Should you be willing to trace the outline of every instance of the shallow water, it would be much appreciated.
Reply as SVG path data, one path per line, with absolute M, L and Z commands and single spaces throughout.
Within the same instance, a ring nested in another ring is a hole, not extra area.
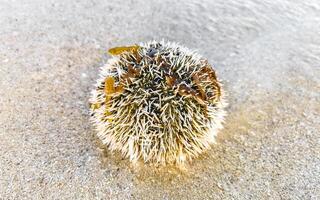
M 0 197 L 6 199 L 94 199 L 295 199 L 320 199 L 319 175 L 320 156 L 320 103 L 320 3 L 316 1 L 194 1 L 105 1 L 10 1 L 0 0 L 0 7 L 0 148 Z M 105 51 L 110 47 L 133 44 L 153 39 L 164 39 L 179 42 L 190 48 L 197 49 L 214 65 L 228 93 L 229 107 L 225 127 L 218 136 L 216 145 L 198 159 L 184 166 L 170 166 L 164 167 L 146 166 L 140 163 L 133 165 L 127 160 L 105 150 L 94 135 L 94 131 L 89 121 L 87 104 L 90 90 L 97 77 L 98 69 L 106 58 Z

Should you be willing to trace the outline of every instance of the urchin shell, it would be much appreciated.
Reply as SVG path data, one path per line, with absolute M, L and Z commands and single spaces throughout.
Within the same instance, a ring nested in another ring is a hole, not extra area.
M 154 163 L 179 163 L 190 160 L 209 148 L 214 141 L 218 130 L 222 128 L 222 124 L 225 113 L 223 109 L 225 105 L 224 100 L 224 93 L 214 71 L 207 61 L 198 54 L 184 47 L 174 43 L 152 41 L 147 43 L 140 44 L 134 51 L 125 51 L 109 60 L 101 69 L 100 77 L 97 82 L 90 98 L 92 120 L 96 128 L 98 136 L 105 145 L 112 151 L 119 151 L 126 157 L 133 161 L 141 160 Z

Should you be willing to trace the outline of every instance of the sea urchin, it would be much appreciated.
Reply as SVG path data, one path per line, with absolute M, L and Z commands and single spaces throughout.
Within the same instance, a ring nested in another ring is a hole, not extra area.
M 110 49 L 109 53 L 115 55 L 102 67 L 100 77 L 94 89 L 90 100 L 92 117 L 100 139 L 111 150 L 117 150 L 134 162 L 140 159 L 146 162 L 159 163 L 180 163 L 191 159 L 210 147 L 210 144 L 214 143 L 218 129 L 222 128 L 222 122 L 225 114 L 224 109 L 223 91 L 214 71 L 206 59 L 182 46 L 172 43 L 154 41 L 129 47 L 121 47 Z

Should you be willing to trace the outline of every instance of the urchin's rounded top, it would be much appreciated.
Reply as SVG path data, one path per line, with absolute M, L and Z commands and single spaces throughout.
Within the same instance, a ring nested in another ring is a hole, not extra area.
M 111 59 L 101 68 L 101 77 L 97 82 L 90 98 L 92 117 L 100 139 L 112 150 L 117 150 L 134 161 L 141 159 L 147 162 L 166 163 L 183 162 L 196 156 L 209 147 L 213 142 L 218 129 L 220 129 L 224 114 L 223 90 L 214 70 L 207 60 L 186 48 L 174 43 L 159 42 L 155 41 L 133 46 L 112 48 L 108 51 L 115 56 Z

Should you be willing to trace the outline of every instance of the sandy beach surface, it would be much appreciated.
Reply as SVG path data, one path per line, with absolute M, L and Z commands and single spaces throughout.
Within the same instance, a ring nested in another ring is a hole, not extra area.
M 233 0 L 229 1 L 221 0 L 132 1 L 109 0 L 105 1 L 89 0 L 66 1 L 60 0 L 0 0 L 0 199 L 193 199 L 320 199 L 320 0 L 296 0 Z M 220 132 L 215 145 L 198 159 L 182 167 L 170 166 L 164 167 L 146 166 L 140 163 L 133 165 L 116 153 L 112 153 L 105 149 L 96 137 L 88 115 L 88 104 L 89 92 L 98 76 L 99 67 L 109 58 L 105 53 L 109 47 L 133 44 L 153 39 L 163 39 L 178 42 L 203 54 L 215 68 L 227 91 L 229 104 L 225 128 Z

